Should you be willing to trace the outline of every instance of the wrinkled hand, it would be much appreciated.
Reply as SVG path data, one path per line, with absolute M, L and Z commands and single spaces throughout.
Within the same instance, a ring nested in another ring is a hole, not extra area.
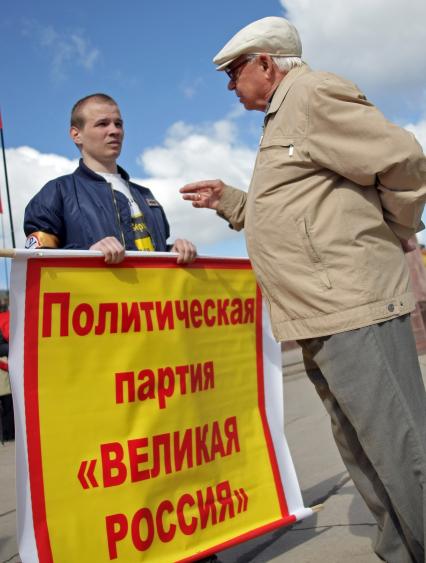
M 184 200 L 192 201 L 192 206 L 199 208 L 204 208 L 217 209 L 219 201 L 223 193 L 225 185 L 221 180 L 208 180 L 204 181 L 200 181 L 188 184 L 184 186 L 179 190 L 183 195 Z
M 181 264 L 193 262 L 197 256 L 197 251 L 195 246 L 191 242 L 184 239 L 176 239 L 170 252 L 175 252 L 179 254 L 177 259 L 177 263 Z
M 100 251 L 104 254 L 105 258 L 105 262 L 108 264 L 116 264 L 120 263 L 124 259 L 125 253 L 125 249 L 121 243 L 114 237 L 105 237 L 92 245 L 89 250 L 96 250 Z

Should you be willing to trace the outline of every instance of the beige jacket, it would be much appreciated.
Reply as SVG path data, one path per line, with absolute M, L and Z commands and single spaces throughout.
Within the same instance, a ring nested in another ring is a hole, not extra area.
M 329 73 L 314 72 L 306 66 L 289 71 L 276 91 L 266 115 L 264 131 L 248 193 L 226 186 L 217 213 L 227 219 L 235 229 L 245 228 L 249 256 L 264 296 L 269 304 L 274 334 L 277 340 L 300 339 L 336 333 L 365 326 L 408 313 L 415 307 L 409 284 L 409 274 L 399 239 L 407 239 L 419 229 L 426 192 L 426 157 L 413 135 L 387 121 L 353 84 Z

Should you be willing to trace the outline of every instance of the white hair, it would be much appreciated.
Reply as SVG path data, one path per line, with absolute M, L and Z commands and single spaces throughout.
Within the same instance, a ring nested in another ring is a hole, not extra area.
M 273 56 L 272 55 L 272 59 L 275 63 L 280 71 L 285 72 L 289 72 L 293 68 L 302 66 L 305 64 L 300 57 Z
M 289 72 L 293 68 L 302 66 L 306 63 L 299 57 L 294 56 L 292 57 L 277 55 L 270 55 L 273 61 L 281 72 Z M 262 53 L 257 54 L 251 54 L 247 55 L 246 60 L 252 60 Z

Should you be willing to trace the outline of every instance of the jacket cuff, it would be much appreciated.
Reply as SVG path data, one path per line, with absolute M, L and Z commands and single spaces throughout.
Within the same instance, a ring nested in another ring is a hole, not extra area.
M 244 227 L 245 205 L 247 194 L 243 191 L 233 187 L 226 185 L 217 207 L 216 212 L 218 216 L 228 221 L 230 228 L 240 230 Z

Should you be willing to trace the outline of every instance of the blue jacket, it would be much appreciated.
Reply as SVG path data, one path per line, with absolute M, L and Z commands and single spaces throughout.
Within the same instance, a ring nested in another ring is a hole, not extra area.
M 131 225 L 131 216 L 127 198 L 121 193 L 113 190 L 111 185 L 101 176 L 92 171 L 80 160 L 79 167 L 71 174 L 57 178 L 47 183 L 31 200 L 25 209 L 24 228 L 27 237 L 33 235 L 42 240 L 45 232 L 50 240 L 55 240 L 58 244 L 42 244 L 42 246 L 53 246 L 66 249 L 87 249 L 96 242 L 108 236 L 115 236 L 127 250 L 137 250 Z M 156 251 L 168 251 L 167 240 L 170 233 L 167 219 L 163 209 L 157 201 L 150 190 L 129 181 L 129 176 L 122 168 L 118 167 L 118 172 L 128 183 L 131 194 L 143 213 L 146 225 Z

